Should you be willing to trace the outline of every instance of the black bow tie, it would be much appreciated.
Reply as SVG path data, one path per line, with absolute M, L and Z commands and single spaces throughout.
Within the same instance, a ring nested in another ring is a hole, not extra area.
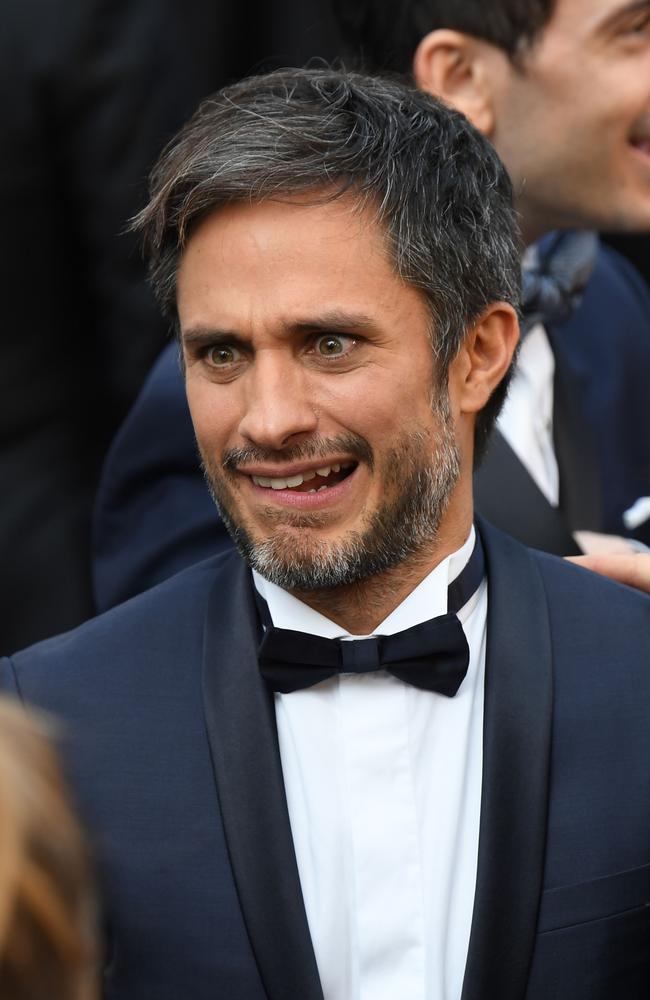
M 568 230 L 561 232 L 552 232 L 541 238 L 525 256 L 522 268 L 522 303 L 523 313 L 522 336 L 525 336 L 539 321 L 547 326 L 566 321 L 578 307 L 595 266 L 599 245 L 598 236 L 592 231 Z
M 263 619 L 268 625 L 261 642 L 258 655 L 261 674 L 274 691 L 286 693 L 311 687 L 340 673 L 362 673 L 385 670 L 401 680 L 421 689 L 434 691 L 449 697 L 454 696 L 466 674 L 469 662 L 469 646 L 456 612 L 467 603 L 479 586 L 484 574 L 484 561 L 479 536 L 467 565 L 448 588 L 448 613 L 392 635 L 353 640 L 328 639 L 297 631 L 276 628 L 271 625 L 268 609 L 263 601 L 258 602 Z

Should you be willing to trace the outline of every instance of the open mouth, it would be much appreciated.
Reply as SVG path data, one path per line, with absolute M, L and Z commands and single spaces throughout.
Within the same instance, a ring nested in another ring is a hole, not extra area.
M 305 471 L 286 478 L 251 475 L 253 483 L 261 487 L 274 490 L 289 490 L 293 492 L 312 493 L 322 492 L 337 485 L 349 476 L 356 467 L 357 463 L 352 462 L 336 463 L 315 469 Z

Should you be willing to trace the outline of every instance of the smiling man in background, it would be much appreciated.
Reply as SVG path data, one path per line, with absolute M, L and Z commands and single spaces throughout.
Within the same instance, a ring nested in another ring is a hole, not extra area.
M 649 984 L 650 799 L 647 795 L 650 601 L 580 569 L 528 549 L 473 517 L 472 470 L 502 403 L 518 335 L 519 255 L 509 180 L 492 147 L 460 114 L 401 84 L 324 70 L 280 72 L 236 85 L 208 100 L 158 163 L 149 204 L 141 214 L 158 298 L 179 329 L 189 403 L 209 486 L 239 551 L 212 558 L 72 633 L 1 662 L 4 687 L 65 719 L 68 768 L 101 860 L 108 933 L 104 988 L 110 1000 L 213 1000 L 394 1000 L 584 1000 L 646 996 Z
M 411 72 L 418 86 L 462 111 L 493 142 L 513 180 L 524 240 L 524 333 L 517 371 L 491 450 L 477 479 L 476 498 L 480 511 L 524 541 L 559 554 L 572 552 L 571 533 L 583 550 L 606 551 L 626 545 L 593 532 L 630 535 L 649 543 L 650 487 L 650 400 L 644 384 L 650 361 L 650 304 L 647 289 L 632 267 L 611 251 L 599 248 L 595 236 L 585 230 L 650 231 L 650 2 L 609 0 L 404 0 L 397 13 L 379 0 L 333 0 L 347 36 L 371 67 Z

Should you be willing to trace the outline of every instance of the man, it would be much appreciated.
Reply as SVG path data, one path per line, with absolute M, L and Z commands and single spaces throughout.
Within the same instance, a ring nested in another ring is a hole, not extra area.
M 622 0 L 466 0 L 452 4 L 435 0 L 407 0 L 396 8 L 382 0 L 339 0 L 337 7 L 348 34 L 372 66 L 412 73 L 418 85 L 461 110 L 492 140 L 513 178 L 526 244 L 537 244 L 526 254 L 524 274 L 525 335 L 511 394 L 477 481 L 478 510 L 528 544 L 559 554 L 629 547 L 609 535 L 650 543 L 650 521 L 635 501 L 650 494 L 650 408 L 645 375 L 650 368 L 649 303 L 647 288 L 631 267 L 613 252 L 598 247 L 593 234 L 565 232 L 573 228 L 648 229 L 650 220 L 650 5 Z M 109 456 L 96 509 L 94 581 L 98 606 L 103 609 L 163 579 L 176 569 L 226 545 L 200 477 L 173 346 L 159 362 Z
M 517 337 L 518 253 L 509 181 L 491 146 L 459 114 L 398 83 L 321 70 L 280 72 L 232 86 L 203 105 L 155 170 L 151 200 L 141 215 L 158 298 L 178 325 L 189 403 L 208 483 L 240 552 L 209 559 L 74 632 L 2 662 L 4 686 L 66 720 L 68 766 L 101 861 L 107 912 L 106 995 L 112 999 L 348 1000 L 352 998 L 580 1000 L 647 995 L 650 798 L 647 793 L 649 599 L 548 556 L 531 552 L 487 525 L 472 527 L 472 469 L 502 400 Z
M 635 501 L 650 494 L 650 408 L 637 366 L 647 371 L 650 313 L 647 293 L 632 270 L 611 252 L 598 254 L 583 302 L 568 323 L 557 309 L 557 296 L 567 295 L 572 269 L 577 284 L 589 276 L 588 236 L 548 237 L 550 230 L 595 229 L 638 231 L 650 229 L 650 4 L 617 0 L 509 0 L 487 4 L 474 0 L 454 4 L 436 0 L 406 0 L 398 19 L 378 0 L 334 0 L 343 24 L 373 66 L 413 73 L 416 84 L 461 110 L 491 139 L 513 178 L 525 244 L 535 248 L 524 257 L 524 297 L 529 296 L 530 321 L 525 329 L 517 374 L 491 452 L 477 482 L 477 503 L 487 515 L 528 542 L 558 553 L 570 551 L 566 531 L 562 549 L 561 525 L 575 535 L 582 549 L 599 552 L 602 540 L 575 529 L 590 528 L 649 541 L 647 508 L 641 518 Z M 555 297 L 544 289 L 556 279 Z

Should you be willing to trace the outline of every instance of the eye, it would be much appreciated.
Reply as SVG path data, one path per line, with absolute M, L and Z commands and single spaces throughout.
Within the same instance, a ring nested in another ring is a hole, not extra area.
M 213 367 L 223 368 L 236 363 L 241 359 L 241 353 L 238 349 L 231 345 L 225 344 L 210 346 L 206 352 L 205 356 L 208 363 Z
M 317 337 L 314 343 L 316 353 L 322 357 L 329 358 L 334 358 L 346 355 L 350 352 L 355 345 L 356 341 L 350 336 L 342 334 L 325 334 Z
M 642 11 L 630 18 L 624 26 L 623 31 L 623 35 L 633 36 L 637 36 L 648 32 L 650 25 L 650 11 Z
M 650 12 L 645 12 L 644 14 L 640 15 L 630 29 L 634 32 L 642 32 L 646 30 L 650 25 Z

